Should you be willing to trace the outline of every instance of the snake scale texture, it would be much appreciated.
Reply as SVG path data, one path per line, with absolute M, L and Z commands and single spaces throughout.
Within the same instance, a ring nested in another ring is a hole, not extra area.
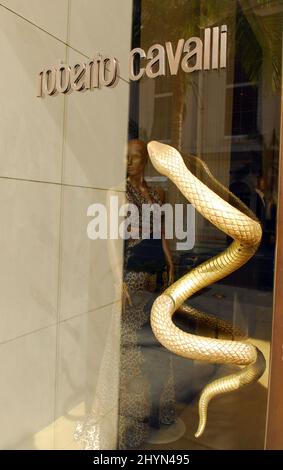
M 172 318 L 175 312 L 180 309 L 184 312 L 211 325 L 218 325 L 220 329 L 235 333 L 232 326 L 227 326 L 227 322 L 214 320 L 209 316 L 198 312 L 184 303 L 188 298 L 198 291 L 215 282 L 220 280 L 241 267 L 254 255 L 260 243 L 262 232 L 260 222 L 241 211 L 222 198 L 201 181 L 187 168 L 181 155 L 175 148 L 152 140 L 148 145 L 148 151 L 152 164 L 159 173 L 168 177 L 198 212 L 220 230 L 224 232 L 234 240 L 229 247 L 219 254 L 196 267 L 167 288 L 154 302 L 151 312 L 151 327 L 156 337 L 162 345 L 177 355 L 191 359 L 223 364 L 235 364 L 243 367 L 232 374 L 215 380 L 204 388 L 199 399 L 199 424 L 195 437 L 202 436 L 206 425 L 208 405 L 211 399 L 218 395 L 233 391 L 258 380 L 265 370 L 265 359 L 260 350 L 248 342 L 198 336 L 183 331 L 173 323 Z

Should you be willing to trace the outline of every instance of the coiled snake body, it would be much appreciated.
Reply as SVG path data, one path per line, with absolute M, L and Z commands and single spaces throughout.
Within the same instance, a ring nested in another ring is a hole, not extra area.
M 222 364 L 226 363 L 239 365 L 244 367 L 238 371 L 228 376 L 220 378 L 207 385 L 202 392 L 199 401 L 199 425 L 195 436 L 200 437 L 204 431 L 206 424 L 208 404 L 213 397 L 234 390 L 258 380 L 265 370 L 265 359 L 261 352 L 252 344 L 242 341 L 236 341 L 198 336 L 186 333 L 173 324 L 172 317 L 174 312 L 180 308 L 189 314 L 195 310 L 183 304 L 188 298 L 201 289 L 225 277 L 245 264 L 255 253 L 261 240 L 262 232 L 260 223 L 234 207 L 219 196 L 192 174 L 186 166 L 180 153 L 171 146 L 152 141 L 148 145 L 148 152 L 152 163 L 156 170 L 170 179 L 197 211 L 218 228 L 234 239 L 231 245 L 221 253 L 198 266 L 166 289 L 154 302 L 151 312 L 151 327 L 156 337 L 162 345 L 174 353 L 187 358 Z

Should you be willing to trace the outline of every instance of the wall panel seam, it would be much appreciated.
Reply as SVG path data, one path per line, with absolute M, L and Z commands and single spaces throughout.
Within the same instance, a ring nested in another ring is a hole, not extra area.
M 87 59 L 90 59 L 90 56 L 81 51 L 62 39 L 38 25 L 32 21 L 20 14 L 8 7 L 0 3 L 0 7 L 1 7 L 6 10 L 15 15 L 19 18 L 48 35 L 62 44 L 63 44 L 74 51 L 75 52 L 81 55 Z M 118 78 L 122 81 L 128 84 L 130 83 L 129 80 L 124 78 L 118 74 Z

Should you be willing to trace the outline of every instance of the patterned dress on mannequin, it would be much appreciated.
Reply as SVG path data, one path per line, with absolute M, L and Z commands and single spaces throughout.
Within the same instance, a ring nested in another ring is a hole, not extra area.
M 135 239 L 130 238 L 125 241 L 124 281 L 131 301 L 124 301 L 123 306 L 121 329 L 120 376 L 119 403 L 119 449 L 140 448 L 147 439 L 150 428 L 158 428 L 162 424 L 172 424 L 175 420 L 175 397 L 172 358 L 171 353 L 165 350 L 155 338 L 150 327 L 150 312 L 152 303 L 163 288 L 166 262 L 161 239 L 150 238 L 145 240 L 141 238 Z M 135 205 L 139 211 L 139 218 L 138 223 L 141 235 L 142 211 L 142 204 L 148 204 L 147 199 L 127 181 L 126 193 L 128 202 Z M 162 205 L 158 192 L 152 188 L 148 188 L 151 201 L 155 204 Z M 150 232 L 152 236 L 153 220 L 150 220 Z

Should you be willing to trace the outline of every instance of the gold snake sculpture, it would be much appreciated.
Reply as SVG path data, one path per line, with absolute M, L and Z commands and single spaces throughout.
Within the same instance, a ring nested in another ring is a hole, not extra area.
M 243 341 L 212 338 L 190 334 L 181 330 L 173 323 L 172 318 L 175 312 L 180 309 L 186 313 L 229 332 L 229 327 L 225 321 L 213 321 L 211 317 L 195 310 L 184 303 L 188 298 L 201 289 L 225 277 L 245 264 L 255 253 L 260 243 L 262 232 L 260 223 L 252 216 L 248 208 L 241 203 L 240 207 L 245 207 L 246 211 L 239 210 L 221 197 L 201 181 L 187 168 L 181 155 L 175 148 L 152 140 L 148 145 L 148 151 L 151 162 L 157 171 L 171 180 L 198 212 L 219 229 L 224 232 L 234 240 L 229 247 L 219 254 L 201 264 L 193 269 L 167 288 L 154 302 L 151 312 L 151 327 L 156 337 L 162 345 L 177 355 L 191 359 L 223 364 L 232 364 L 244 366 L 234 373 L 215 380 L 207 385 L 202 391 L 199 402 L 199 424 L 195 437 L 201 436 L 204 431 L 206 425 L 208 405 L 211 399 L 218 395 L 233 391 L 258 380 L 265 370 L 265 360 L 261 351 L 251 344 Z M 238 333 L 230 326 L 230 332 Z

